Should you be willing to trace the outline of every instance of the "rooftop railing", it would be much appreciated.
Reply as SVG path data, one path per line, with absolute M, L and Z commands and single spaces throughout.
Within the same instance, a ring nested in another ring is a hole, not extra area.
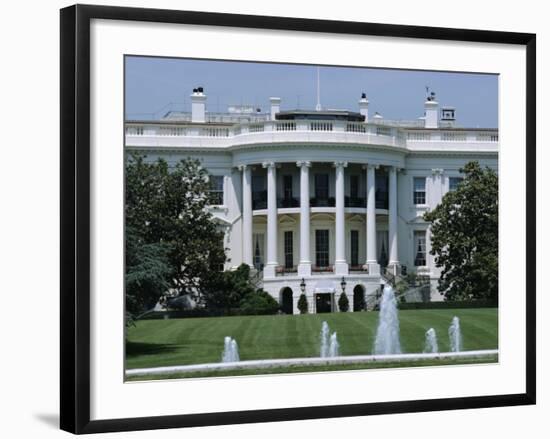
M 173 122 L 166 120 L 160 122 L 147 122 L 131 121 L 126 123 L 126 138 L 128 146 L 170 146 L 227 147 L 259 143 L 284 142 L 321 142 L 326 141 L 342 143 L 369 144 L 416 149 L 438 149 L 441 142 L 455 149 L 468 149 L 469 145 L 479 149 L 487 148 L 492 151 L 497 145 L 499 140 L 498 131 L 489 129 L 456 129 L 451 128 L 429 129 L 395 126 L 376 123 L 353 122 L 337 120 L 330 121 L 322 120 L 275 120 L 247 122 L 234 124 L 193 124 L 186 122 Z

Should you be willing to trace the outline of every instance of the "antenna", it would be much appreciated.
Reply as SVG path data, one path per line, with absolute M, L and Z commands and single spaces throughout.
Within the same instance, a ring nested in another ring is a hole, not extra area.
M 322 107 L 321 108 L 320 97 L 320 68 L 318 65 L 317 70 L 317 100 L 316 111 L 321 111 Z

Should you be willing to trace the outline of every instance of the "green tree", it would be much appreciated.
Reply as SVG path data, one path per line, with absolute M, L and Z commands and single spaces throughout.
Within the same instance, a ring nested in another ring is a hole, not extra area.
M 338 305 L 339 311 L 343 312 L 347 312 L 349 309 L 349 301 L 345 292 L 342 292 L 342 293 L 339 298 L 338 303 Z
M 488 168 L 482 169 L 477 161 L 473 161 L 466 164 L 460 172 L 464 174 L 464 178 L 455 190 L 449 191 L 443 198 L 441 203 L 432 211 L 425 213 L 424 218 L 431 223 L 431 254 L 435 256 L 435 264 L 442 269 L 438 290 L 449 300 L 462 300 L 481 299 L 498 300 L 498 177 L 494 171 Z
M 239 308 L 241 303 L 245 297 L 255 294 L 255 289 L 250 280 L 250 267 L 246 264 L 241 264 L 235 271 L 226 271 L 219 274 L 215 273 L 205 281 L 205 284 L 202 290 L 202 299 L 205 306 L 212 310 L 220 310 L 227 313 L 232 309 Z
M 306 314 L 308 311 L 308 303 L 306 295 L 303 293 L 302 293 L 299 298 L 297 305 L 298 309 L 300 312 L 300 314 Z
M 126 323 L 128 324 L 145 311 L 153 307 L 161 296 L 169 287 L 168 281 L 171 271 L 168 258 L 169 246 L 163 243 L 144 243 L 130 226 L 126 228 L 126 271 L 125 275 L 126 295 Z
M 126 228 L 138 237 L 140 245 L 160 245 L 166 252 L 167 264 L 170 268 L 170 273 L 165 278 L 169 284 L 169 290 L 177 295 L 190 294 L 200 300 L 204 292 L 217 283 L 222 275 L 220 268 L 227 259 L 223 245 L 223 233 L 219 228 L 208 209 L 208 193 L 211 187 L 209 176 L 198 160 L 190 159 L 181 160 L 171 169 L 163 158 L 153 162 L 147 162 L 144 156 L 135 154 L 128 157 L 126 165 Z

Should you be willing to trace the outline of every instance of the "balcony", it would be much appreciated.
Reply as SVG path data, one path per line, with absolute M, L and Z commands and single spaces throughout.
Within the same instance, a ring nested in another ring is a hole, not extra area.
M 335 207 L 335 198 L 333 197 L 322 197 L 324 198 L 318 197 L 314 197 L 310 198 L 310 206 L 313 207 Z
M 258 210 L 267 209 L 267 191 L 263 190 L 265 191 L 261 191 L 253 192 L 252 197 L 252 202 L 253 210 Z
M 271 143 L 301 142 L 355 144 L 372 144 L 392 147 L 405 148 L 407 140 L 405 132 L 401 128 L 391 127 L 382 127 L 369 123 L 338 120 L 331 121 L 321 120 L 293 120 L 261 121 L 237 123 L 222 123 L 194 124 L 187 121 L 176 122 L 171 120 L 141 121 L 126 122 L 126 146 L 133 147 L 158 146 L 169 147 L 206 147 L 229 148 L 237 146 Z
M 298 198 L 290 197 L 287 197 L 283 198 L 278 198 L 277 201 L 277 207 L 280 208 L 295 208 L 300 206 L 300 202 Z
M 365 208 L 366 206 L 366 199 L 361 197 L 354 197 L 346 196 L 345 199 L 345 207 L 354 208 Z

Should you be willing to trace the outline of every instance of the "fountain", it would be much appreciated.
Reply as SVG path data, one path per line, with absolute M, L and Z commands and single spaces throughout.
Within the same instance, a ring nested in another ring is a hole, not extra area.
M 335 332 L 330 336 L 330 329 L 328 324 L 326 321 L 322 321 L 322 327 L 320 337 L 320 357 L 334 357 L 339 356 L 339 343 L 337 339 L 337 333 Z
M 439 352 L 437 339 L 436 332 L 434 328 L 430 328 L 425 334 L 425 342 L 424 353 L 437 353 Z
M 222 363 L 231 362 L 236 362 L 240 361 L 238 347 L 236 340 L 228 336 L 224 338 L 224 349 L 222 355 Z
M 383 292 L 379 315 L 379 321 L 374 346 L 374 355 L 401 354 L 401 349 L 399 335 L 399 323 L 397 305 L 393 289 L 390 285 L 386 285 Z
M 337 339 L 337 333 L 335 332 L 331 335 L 330 339 L 329 352 L 329 357 L 335 357 L 339 356 L 339 343 Z
M 454 316 L 451 324 L 448 330 L 450 345 L 450 352 L 458 352 L 462 351 L 462 337 L 459 318 L 456 316 Z

